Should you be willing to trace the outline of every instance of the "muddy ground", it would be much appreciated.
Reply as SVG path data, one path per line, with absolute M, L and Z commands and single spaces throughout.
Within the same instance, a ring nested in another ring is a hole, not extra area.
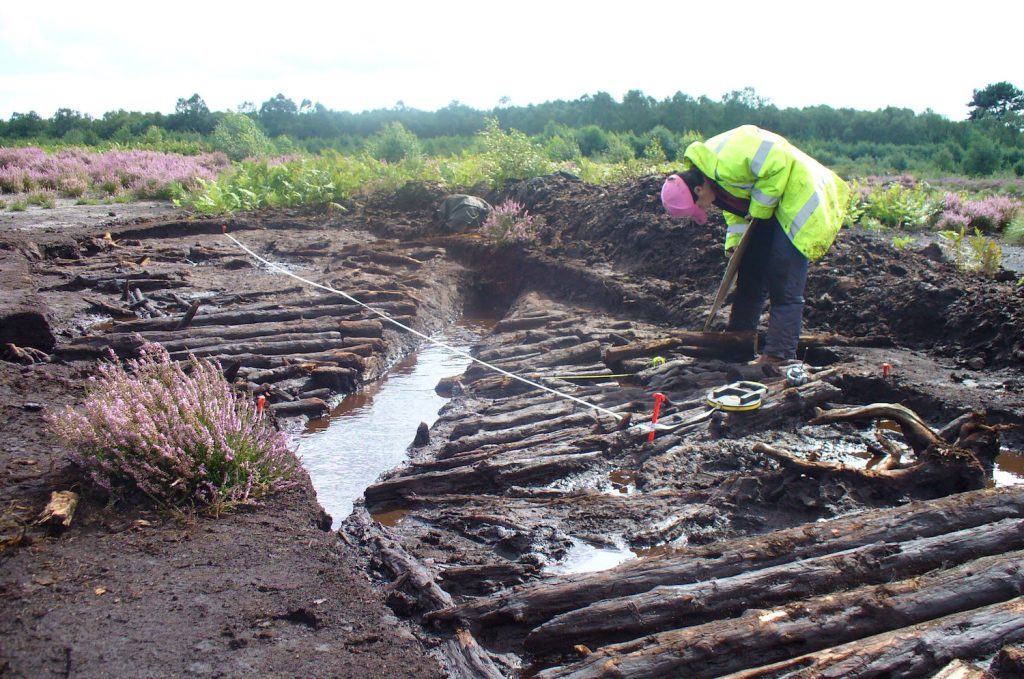
M 130 215 L 125 205 L 83 219 L 61 214 L 61 223 L 6 224 L 0 238 L 2 341 L 30 351 L 0 360 L 2 551 L 0 673 L 12 676 L 528 676 L 667 676 L 688 670 L 645 667 L 637 658 L 679 655 L 666 635 L 718 623 L 715 635 L 738 645 L 715 655 L 747 658 L 746 665 L 720 666 L 689 658 L 715 676 L 814 651 L 813 645 L 739 643 L 723 625 L 743 609 L 641 626 L 631 633 L 600 631 L 579 588 L 602 592 L 594 578 L 607 577 L 609 603 L 636 570 L 705 560 L 723 544 L 757 553 L 760 538 L 862 515 L 900 526 L 899 513 L 965 493 L 994 494 L 1001 508 L 1021 505 L 1016 487 L 989 489 L 993 447 L 1021 453 L 1019 430 L 986 431 L 986 441 L 951 434 L 952 455 L 929 468 L 904 429 L 867 423 L 810 423 L 813 408 L 896 402 L 912 409 L 936 432 L 969 411 L 985 411 L 986 425 L 1019 425 L 1024 418 L 1022 293 L 1010 272 L 995 281 L 958 272 L 936 248 L 900 252 L 876 235 L 844 232 L 829 255 L 811 268 L 804 331 L 832 337 L 806 343 L 802 356 L 821 376 L 788 391 L 778 372 L 752 373 L 741 356 L 686 345 L 659 348 L 666 364 L 652 367 L 643 343 L 702 325 L 724 265 L 721 218 L 701 227 L 667 220 L 658 203 L 658 177 L 603 190 L 558 175 L 515 185 L 491 202 L 511 194 L 548 222 L 535 245 L 494 248 L 471 234 L 441 234 L 430 218 L 442 194 L 431 187 L 408 187 L 388 200 L 339 213 L 295 212 L 236 216 L 227 222 L 231 233 L 261 254 L 312 280 L 344 290 L 422 332 L 436 331 L 463 312 L 503 319 L 475 350 L 477 356 L 605 409 L 599 412 L 471 366 L 425 442 L 411 450 L 412 463 L 376 483 L 336 535 L 307 481 L 263 504 L 217 518 L 159 510 L 126 496 L 104 497 L 88 487 L 42 417 L 81 399 L 85 379 L 106 347 L 131 356 L 141 334 L 184 356 L 190 351 L 238 366 L 238 388 L 265 394 L 283 427 L 324 413 L 333 399 L 378 376 L 419 341 L 358 306 L 259 266 L 221 235 L 221 222 L 176 213 Z M 751 414 L 722 413 L 648 443 L 639 423 L 650 416 L 652 392 L 667 394 L 666 418 L 700 415 L 706 390 L 735 379 L 756 377 L 772 388 L 765 407 Z M 954 658 L 987 663 L 1000 648 L 1023 638 L 1016 627 L 953 650 L 927 647 L 928 660 L 888 671 L 899 676 L 926 676 Z M 960 598 L 915 617 L 891 603 L 897 625 L 858 628 L 864 640 L 986 606 L 1012 604 L 1021 590 L 994 589 L 989 599 Z M 902 474 L 874 476 L 810 465 L 870 456 L 886 446 L 910 459 Z M 83 497 L 70 528 L 61 531 L 34 523 L 53 490 L 75 490 Z M 572 573 L 572 556 L 595 551 L 626 561 L 602 576 Z M 562 586 L 574 604 L 549 607 L 535 603 Z M 566 375 L 632 373 L 630 379 L 563 379 Z M 175 329 L 193 301 L 202 302 L 189 329 Z M 608 361 L 609 349 L 641 347 L 627 359 Z M 996 520 L 976 509 L 969 532 Z M 1012 540 L 987 555 L 1015 559 Z M 838 635 L 816 648 L 839 648 L 851 639 Z M 665 646 L 622 647 L 648 637 Z M 997 520 L 1021 520 L 1010 509 Z

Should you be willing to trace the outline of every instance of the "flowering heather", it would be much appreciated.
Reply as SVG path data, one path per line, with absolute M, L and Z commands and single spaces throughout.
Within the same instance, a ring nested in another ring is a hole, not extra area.
M 283 433 L 274 430 L 250 401 L 237 398 L 215 364 L 191 357 L 187 374 L 159 344 L 146 343 L 138 359 L 128 360 L 128 370 L 116 361 L 101 363 L 97 376 L 91 377 L 87 397 L 81 410 L 69 408 L 48 418 L 58 434 L 75 449 L 73 457 L 99 486 L 108 490 L 119 484 L 138 489 L 161 503 L 218 506 L 252 500 L 292 485 L 295 467 Z
M 172 182 L 191 188 L 198 186 L 197 178 L 212 180 L 231 165 L 227 157 L 220 153 L 187 156 L 141 150 L 114 150 L 98 153 L 72 148 L 52 154 L 35 147 L 19 148 L 0 148 L 0 192 L 16 193 L 42 189 L 55 190 L 66 196 L 79 197 L 89 190 L 99 194 L 117 194 L 128 192 L 138 198 L 165 198 L 170 196 Z
M 941 229 L 957 228 L 964 226 L 986 230 L 1000 230 L 1011 222 L 1021 209 L 1021 201 L 1004 195 L 995 195 L 977 200 L 963 200 L 957 193 L 947 192 L 943 200 L 943 212 L 936 225 Z
M 508 199 L 494 208 L 480 228 L 480 234 L 500 245 L 512 243 L 521 243 L 535 239 L 539 228 L 546 222 L 542 216 L 533 216 L 523 209 L 523 205 L 512 199 Z

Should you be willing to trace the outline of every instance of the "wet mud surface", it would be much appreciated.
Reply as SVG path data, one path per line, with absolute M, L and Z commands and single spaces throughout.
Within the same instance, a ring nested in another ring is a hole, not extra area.
M 282 427 L 325 414 L 336 399 L 377 378 L 420 341 L 345 298 L 301 284 L 253 261 L 221 235 L 221 221 L 170 215 L 94 225 L 11 228 L 0 233 L 3 342 L 12 344 L 0 366 L 3 572 L 0 587 L 5 609 L 0 671 L 15 676 L 63 675 L 206 676 L 720 676 L 819 676 L 825 667 L 870 666 L 894 676 L 928 676 L 954 659 L 979 660 L 1023 639 L 1017 569 L 1024 518 L 1024 485 L 995 485 L 992 469 L 1016 464 L 1022 450 L 1024 327 L 1022 294 L 1010 273 L 995 282 L 959 272 L 933 250 L 899 251 L 870 233 L 843 232 L 830 254 L 811 267 L 802 350 L 810 380 L 794 386 L 776 369 L 745 365 L 749 346 L 680 334 L 701 327 L 725 265 L 720 217 L 703 227 L 669 221 L 658 204 L 658 177 L 607 190 L 555 176 L 514 185 L 490 203 L 514 196 L 548 223 L 536 244 L 495 248 L 471 234 L 439 234 L 429 219 L 439 197 L 426 189 L 342 213 L 268 213 L 228 219 L 229 231 L 259 254 L 316 283 L 335 287 L 428 335 L 465 313 L 502 319 L 472 350 L 479 359 L 560 393 L 551 393 L 476 364 L 437 387 L 450 398 L 428 435 L 410 448 L 410 461 L 372 484 L 336 534 L 307 482 L 262 506 L 217 518 L 169 515 L 131 499 L 95 497 L 47 430 L 42 415 L 80 400 L 85 379 L 108 347 L 131 356 L 145 339 L 163 343 L 176 358 L 192 353 L 219 359 L 242 390 L 265 395 Z M 711 412 L 706 392 L 740 379 L 768 386 L 762 407 L 748 412 Z M 33 523 L 54 490 L 75 490 L 84 496 L 72 526 L 59 532 Z M 660 421 L 678 427 L 649 438 L 653 393 L 666 396 Z M 950 643 L 953 629 L 973 629 L 969 643 Z M 927 640 L 907 656 L 903 637 Z

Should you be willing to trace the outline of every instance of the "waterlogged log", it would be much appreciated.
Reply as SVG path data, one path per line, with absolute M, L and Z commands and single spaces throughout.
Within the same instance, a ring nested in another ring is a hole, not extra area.
M 576 366 L 586 362 L 591 362 L 600 359 L 600 343 L 595 341 L 581 343 L 566 348 L 537 353 L 518 360 L 505 360 L 493 364 L 508 372 L 519 374 L 530 373 L 539 368 L 554 366 Z M 464 377 L 467 381 L 472 382 L 481 376 L 493 374 L 492 370 L 478 363 L 475 363 L 467 369 Z
M 499 445 L 512 443 L 541 434 L 564 429 L 593 425 L 595 421 L 594 415 L 588 412 L 565 415 L 557 415 L 551 418 L 499 430 L 481 432 L 449 441 L 444 447 L 439 457 L 447 457 L 482 447 L 486 445 Z
M 573 403 L 558 402 L 526 407 L 512 412 L 502 413 L 493 416 L 473 417 L 458 422 L 449 433 L 449 440 L 453 441 L 480 432 L 506 429 L 531 424 L 540 421 L 563 417 L 571 414 L 577 409 Z
M 816 410 L 814 419 L 808 423 L 812 425 L 841 421 L 851 421 L 881 419 L 887 419 L 896 421 L 908 443 L 917 454 L 923 454 L 928 448 L 940 445 L 945 442 L 913 411 L 899 404 L 885 403 L 876 403 L 857 407 L 826 410 Z
M 1024 642 L 1024 598 L 1019 597 L 1005 602 L 981 607 L 882 634 L 727 675 L 726 679 L 775 679 L 783 676 L 789 679 L 856 679 L 862 677 L 924 677 L 957 658 L 983 656 L 994 652 L 1004 645 Z M 997 676 L 1020 676 L 1015 674 L 998 674 Z
M 481 360 L 489 362 L 504 360 L 513 360 L 520 356 L 537 354 L 579 344 L 580 338 L 573 335 L 569 335 L 544 340 L 531 344 L 520 343 L 510 346 L 506 346 L 480 351 L 477 356 Z
M 548 326 L 554 322 L 566 320 L 567 315 L 563 313 L 553 313 L 539 312 L 533 315 L 525 315 L 513 318 L 505 319 L 496 324 L 493 331 L 496 334 L 512 332 L 519 330 L 532 329 Z
M 736 618 L 661 633 L 625 643 L 606 646 L 578 663 L 541 672 L 537 679 L 589 679 L 597 677 L 659 678 L 669 676 L 714 677 L 748 668 L 751 658 L 771 662 L 816 650 L 973 609 L 1015 599 L 1024 588 L 1024 552 L 1019 551 L 981 558 L 960 566 L 915 578 L 807 599 L 793 605 L 769 610 L 753 609 Z
M 635 560 L 599 573 L 556 577 L 464 603 L 434 614 L 438 619 L 460 619 L 490 624 L 507 623 L 528 625 L 532 627 L 559 614 L 602 600 L 645 592 L 659 586 L 685 584 L 732 576 L 747 570 L 773 566 L 862 546 L 882 540 L 896 542 L 938 535 L 995 522 L 1003 519 L 1024 517 L 1024 485 L 963 493 L 925 502 L 914 502 L 894 509 L 878 510 L 755 536 L 682 549 L 662 555 Z
M 612 365 L 628 359 L 654 355 L 660 352 L 681 347 L 703 347 L 723 356 L 754 352 L 754 339 L 750 333 L 728 332 L 694 332 L 676 332 L 667 337 L 628 344 L 609 348 L 605 351 L 604 360 L 607 364 Z
M 363 493 L 367 508 L 375 513 L 404 503 L 405 497 L 439 495 L 477 491 L 486 492 L 496 492 L 527 480 L 540 478 L 552 480 L 591 469 L 604 462 L 603 453 L 591 451 L 582 453 L 540 456 L 506 462 L 494 463 L 486 459 L 467 467 L 395 477 L 369 486 Z
M 810 596 L 917 575 L 933 569 L 964 563 L 977 557 L 999 554 L 1009 550 L 1024 549 L 1024 519 L 1007 519 L 999 522 L 942 535 L 897 543 L 880 542 L 837 553 L 742 573 L 735 576 L 685 585 L 655 588 L 645 593 L 598 602 L 556 617 L 532 631 L 526 639 L 525 646 L 531 653 L 570 649 L 575 644 L 599 645 L 607 642 L 636 638 L 642 635 L 737 616 L 746 609 L 776 606 Z
M 310 354 L 300 354 L 276 356 L 257 354 L 231 354 L 210 356 L 209 359 L 225 364 L 237 361 L 247 368 L 267 369 L 283 367 L 291 363 L 301 364 L 332 365 L 349 368 L 364 373 L 367 360 L 350 352 L 339 350 Z
M 287 417 L 306 416 L 312 418 L 318 418 L 323 416 L 330 412 L 330 408 L 326 402 L 319 398 L 305 398 L 292 401 L 271 404 L 266 407 L 278 417 Z
M 279 322 L 326 317 L 337 317 L 346 318 L 357 317 L 366 313 L 361 307 L 351 303 L 325 304 L 313 307 L 266 308 L 246 309 L 205 313 L 198 313 L 193 320 L 192 326 L 223 325 L 242 325 L 260 323 Z M 115 324 L 115 331 L 120 332 L 144 332 L 156 330 L 173 330 L 177 323 L 177 319 L 169 318 L 129 321 Z
M 968 452 L 946 446 L 927 455 L 922 455 L 915 465 L 901 468 L 858 469 L 839 464 L 833 464 L 804 460 L 786 451 L 760 442 L 752 447 L 753 452 L 766 455 L 772 458 L 788 471 L 815 479 L 843 480 L 859 486 L 872 486 L 876 492 L 892 497 L 899 497 L 905 495 L 936 497 L 982 488 L 986 485 L 986 476 L 983 467 L 974 455 Z

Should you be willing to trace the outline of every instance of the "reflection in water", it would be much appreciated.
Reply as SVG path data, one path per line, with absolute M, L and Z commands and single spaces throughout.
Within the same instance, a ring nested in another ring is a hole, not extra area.
M 1024 455 L 1008 451 L 1004 448 L 1000 455 L 996 458 L 992 476 L 993 484 L 998 487 L 1011 485 L 1024 484 Z
M 395 365 L 384 378 L 345 398 L 328 418 L 310 422 L 298 443 L 298 453 L 312 480 L 319 502 L 332 517 L 335 530 L 352 510 L 354 500 L 385 471 L 400 465 L 406 458 L 406 451 L 413 439 L 420 422 L 433 423 L 446 400 L 435 393 L 434 388 L 442 377 L 462 374 L 470 360 L 433 344 L 425 343 L 418 352 Z M 464 352 L 487 330 L 487 324 L 466 322 L 451 328 L 438 339 Z
M 626 561 L 637 558 L 635 554 L 626 547 L 619 548 L 611 547 L 596 547 L 585 542 L 573 539 L 573 543 L 564 559 L 543 569 L 545 573 L 554 574 L 571 574 L 593 572 L 610 569 Z

